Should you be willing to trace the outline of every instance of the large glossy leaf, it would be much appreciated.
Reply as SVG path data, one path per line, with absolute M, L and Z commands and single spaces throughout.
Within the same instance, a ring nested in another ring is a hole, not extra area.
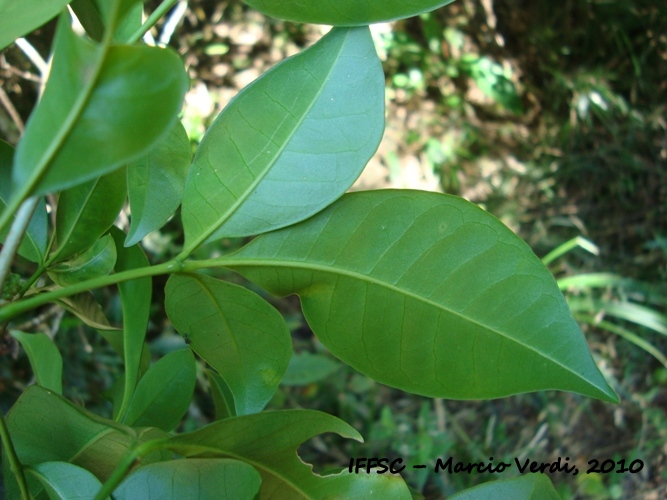
M 259 473 L 250 465 L 236 460 L 224 459 L 181 459 L 152 464 L 139 468 L 132 474 L 115 490 L 113 495 L 116 500 L 131 500 L 140 498 L 144 500 L 182 499 L 209 499 L 224 500 L 253 499 L 259 490 L 261 481 Z
M 260 472 L 262 479 L 260 498 L 368 498 L 371 494 L 380 498 L 409 500 L 411 497 L 407 487 L 400 476 L 384 476 L 376 474 L 351 474 L 346 471 L 336 475 L 323 476 L 315 475 L 310 465 L 304 463 L 297 455 L 297 449 L 303 442 L 325 432 L 334 432 L 344 437 L 361 440 L 361 436 L 349 425 L 333 416 L 312 410 L 265 411 L 259 414 L 228 418 L 209 425 L 199 430 L 173 437 L 172 443 L 179 445 L 178 452 L 189 456 L 211 453 L 227 456 L 250 463 Z
M 618 400 L 600 373 L 552 275 L 522 240 L 490 214 L 458 197 L 432 193 L 398 190 L 365 192 L 347 195 L 323 212 L 301 224 L 263 235 L 232 255 L 218 260 L 277 295 L 299 294 L 305 315 L 314 332 L 332 353 L 356 369 L 381 382 L 417 394 L 458 399 L 495 398 L 523 392 L 550 389 L 568 390 L 610 401 Z
M 49 258 L 49 261 L 61 261 L 89 248 L 111 227 L 124 203 L 127 190 L 125 173 L 123 168 L 104 176 L 60 193 L 56 215 L 56 228 L 57 248 Z
M 296 2 L 289 0 L 243 0 L 247 4 L 268 15 L 276 18 L 305 23 L 326 24 L 338 26 L 358 26 L 410 17 L 415 15 L 433 10 L 453 2 L 453 0 L 304 0 Z
M 67 4 L 69 0 L 0 0 L 0 50 L 11 44 L 14 40 L 34 30 L 58 14 Z
M 51 339 L 43 333 L 26 333 L 18 331 L 10 331 L 11 335 L 20 342 L 26 353 L 38 384 L 44 388 L 52 390 L 58 394 L 62 394 L 62 372 L 63 364 L 62 357 L 58 349 Z
M 31 386 L 22 395 L 7 415 L 7 424 L 18 456 L 22 464 L 32 466 L 45 462 L 58 461 L 69 462 L 89 470 L 100 480 L 106 480 L 117 464 L 131 446 L 148 440 L 166 437 L 165 433 L 156 429 L 144 429 L 136 431 L 130 428 L 99 417 L 73 404 L 60 396 L 39 386 Z M 144 464 L 170 458 L 170 452 L 154 452 L 141 459 Z
M 180 205 L 192 154 L 189 140 L 182 123 L 178 121 L 167 136 L 162 140 L 145 156 L 129 164 L 127 169 L 128 185 L 131 213 L 131 223 L 125 245 L 130 246 L 138 242 L 150 232 L 161 227 Z
M 190 405 L 196 381 L 196 370 L 194 357 L 190 349 L 182 349 L 171 353 L 159 360 L 140 380 L 123 421 L 127 425 L 143 427 L 156 427 L 166 431 L 172 431 L 178 424 Z
M 213 238 L 257 234 L 298 222 L 321 210 L 340 196 L 356 179 L 377 148 L 384 129 L 384 78 L 368 27 L 353 29 L 334 29 L 316 44 L 298 55 L 282 62 L 245 89 L 228 105 L 207 132 L 198 149 L 186 185 L 182 210 L 187 249 L 191 251 L 213 233 Z
M 102 484 L 95 476 L 85 469 L 66 462 L 45 462 L 26 469 L 28 478 L 33 478 L 37 480 L 48 494 L 50 500 L 89 500 L 94 497 L 101 488 Z
M 35 263 L 42 263 L 46 251 L 48 234 L 47 225 L 47 214 L 44 202 L 42 201 L 38 205 L 29 223 L 23 239 L 18 249 L 19 255 Z M 11 196 L 11 172 L 14 153 L 14 149 L 4 141 L 0 140 L 0 214 L 4 211 Z M 4 230 L 0 231 L 0 243 L 3 243 L 9 231 L 9 226 L 7 225 Z
M 16 153 L 13 175 L 16 200 L 23 199 L 28 193 L 39 194 L 64 189 L 98 177 L 145 153 L 173 127 L 187 87 L 187 79 L 180 58 L 172 50 L 141 46 L 117 46 L 109 47 L 105 44 L 93 44 L 75 35 L 70 28 L 68 16 L 63 15 L 60 20 L 54 44 L 55 50 L 51 74 L 41 101 L 31 116 Z
M 291 337 L 282 316 L 269 304 L 254 293 L 242 287 L 202 275 L 193 274 L 189 275 L 171 275 L 165 289 L 165 306 L 167 314 L 178 331 L 189 336 L 190 342 L 189 346 L 202 358 L 222 375 L 234 397 L 236 414 L 242 415 L 261 411 L 273 395 L 288 365 L 292 350 Z
M 527 474 L 517 478 L 495 481 L 490 481 L 451 496 L 451 500 L 485 500 L 491 498 L 495 500 L 513 500 L 517 499 L 528 500 L 560 500 L 560 496 L 554 488 L 548 476 L 540 473 L 541 474 Z
M 122 419 L 132 398 L 138 378 L 146 332 L 148 325 L 152 293 L 152 280 L 148 277 L 143 277 L 118 284 L 122 306 L 123 316 L 123 343 L 125 370 L 125 391 L 119 415 Z M 116 243 L 117 252 L 116 273 L 149 266 L 149 261 L 137 244 L 126 249 L 123 245 L 125 234 L 116 227 L 112 227 L 110 232 Z
M 110 235 L 105 235 L 94 243 L 92 247 L 73 258 L 50 267 L 48 273 L 55 283 L 63 287 L 80 282 L 107 275 L 114 267 L 116 260 L 116 248 L 115 243 Z

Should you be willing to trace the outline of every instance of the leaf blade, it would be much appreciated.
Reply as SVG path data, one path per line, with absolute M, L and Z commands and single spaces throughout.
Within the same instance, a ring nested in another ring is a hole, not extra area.
M 20 342 L 26 353 L 29 359 L 31 367 L 39 385 L 62 395 L 62 376 L 63 364 L 62 357 L 58 349 L 51 339 L 45 333 L 38 333 L 30 334 L 19 331 L 11 330 L 10 335 Z

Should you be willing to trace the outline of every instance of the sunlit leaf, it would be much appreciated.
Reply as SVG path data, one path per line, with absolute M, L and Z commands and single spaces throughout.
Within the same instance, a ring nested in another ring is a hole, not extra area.
M 176 499 L 180 498 L 233 500 L 254 498 L 259 490 L 261 481 L 260 475 L 252 466 L 236 460 L 213 458 L 211 459 L 181 459 L 147 465 L 136 470 L 115 490 L 113 495 L 116 500 L 131 500 L 139 498 L 147 500 Z
M 10 332 L 13 337 L 18 340 L 25 351 L 38 384 L 44 388 L 52 390 L 58 394 L 62 394 L 62 373 L 63 364 L 62 357 L 58 349 L 51 339 L 43 333 L 28 333 L 12 330 Z
M 453 500 L 486 500 L 492 498 L 495 500 L 514 500 L 518 499 L 527 500 L 561 500 L 560 496 L 554 488 L 548 476 L 544 474 L 526 474 L 516 478 L 494 481 L 490 481 L 469 489 L 463 491 L 450 497 Z
M 67 261 L 54 265 L 48 269 L 48 273 L 54 282 L 64 287 L 72 284 L 107 275 L 114 267 L 116 260 L 116 248 L 115 243 L 110 235 L 105 235 L 94 243 L 92 247 L 73 258 Z
M 33 31 L 57 15 L 68 4 L 68 0 L 0 0 L 0 50 L 12 43 L 16 39 Z
M 310 465 L 304 463 L 297 455 L 297 449 L 305 441 L 325 432 L 334 432 L 344 437 L 361 441 L 361 437 L 351 426 L 331 415 L 311 410 L 265 411 L 259 414 L 228 418 L 211 424 L 199 430 L 173 437 L 172 444 L 179 445 L 178 452 L 187 456 L 196 456 L 213 452 L 250 463 L 260 472 L 262 479 L 260 498 L 368 498 L 371 493 L 379 498 L 410 500 L 411 496 L 401 477 L 397 475 L 384 476 L 376 474 L 351 474 L 345 471 L 335 475 L 321 476 L 314 474 Z
M 26 469 L 28 478 L 33 478 L 37 480 L 45 490 L 51 500 L 88 500 L 94 497 L 101 488 L 102 484 L 94 475 L 85 469 L 66 462 L 45 462 Z
M 178 121 L 167 136 L 162 140 L 145 156 L 129 164 L 127 169 L 128 185 L 131 213 L 131 223 L 125 245 L 130 246 L 138 242 L 150 232 L 161 227 L 180 205 L 191 158 L 191 146 L 183 125 Z
M 415 15 L 433 10 L 453 2 L 453 0 L 304 0 L 296 2 L 292 1 L 270 0 L 244 0 L 247 4 L 269 16 L 296 22 L 334 25 L 341 26 L 358 26 L 410 17 Z
M 298 222 L 321 210 L 340 196 L 352 185 L 376 150 L 384 130 L 384 77 L 368 27 L 353 29 L 334 29 L 317 43 L 300 54 L 282 62 L 246 88 L 227 106 L 207 132 L 198 149 L 186 183 L 182 212 L 187 249 L 192 250 L 210 236 L 216 238 L 257 234 Z
M 235 412 L 240 415 L 261 411 L 273 395 L 288 365 L 292 350 L 291 338 L 282 316 L 269 304 L 254 293 L 242 287 L 202 275 L 192 274 L 188 275 L 171 275 L 165 289 L 165 305 L 166 311 L 175 328 L 180 332 L 188 335 L 190 346 L 198 355 L 221 374 L 234 396 Z
M 166 431 L 172 431 L 178 424 L 190 405 L 196 381 L 196 373 L 194 356 L 189 349 L 182 349 L 166 355 L 147 371 L 138 384 L 123 421 L 127 425 L 142 427 L 156 427 Z
M 324 211 L 299 225 L 262 235 L 231 256 L 219 260 L 276 295 L 299 294 L 306 319 L 317 336 L 334 355 L 377 381 L 417 394 L 458 399 L 495 398 L 523 392 L 552 389 L 567 390 L 610 401 L 618 400 L 596 367 L 581 332 L 551 274 L 522 240 L 489 214 L 473 204 L 456 197 L 426 192 L 389 190 L 349 194 Z

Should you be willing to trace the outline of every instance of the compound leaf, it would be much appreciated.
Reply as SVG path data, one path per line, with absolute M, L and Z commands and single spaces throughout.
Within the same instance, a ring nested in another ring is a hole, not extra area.
M 334 29 L 309 49 L 279 64 L 246 88 L 227 106 L 207 132 L 198 149 L 186 183 L 182 212 L 187 249 L 191 251 L 208 238 L 236 237 L 257 234 L 295 223 L 318 212 L 343 194 L 354 182 L 378 147 L 384 128 L 384 77 L 368 27 L 351 29 Z
M 269 304 L 254 293 L 242 287 L 199 274 L 185 275 L 171 275 L 165 289 L 165 306 L 168 316 L 178 331 L 189 336 L 190 346 L 198 355 L 221 374 L 233 395 L 236 414 L 242 415 L 261 411 L 273 395 L 288 365 L 292 350 L 291 337 L 282 316 Z
M 415 191 L 377 191 L 349 194 L 320 214 L 295 226 L 259 236 L 247 246 L 220 261 L 276 295 L 299 294 L 306 319 L 317 336 L 332 353 L 356 369 L 378 381 L 416 394 L 457 399 L 495 398 L 523 392 L 552 389 L 567 390 L 610 401 L 618 400 L 596 367 L 583 336 L 553 278 L 531 249 L 502 223 L 472 203 L 453 196 Z
M 325 24 L 337 26 L 358 26 L 390 21 L 413 16 L 433 10 L 453 2 L 454 0 L 307 0 L 296 2 L 289 0 L 244 0 L 244 2 L 263 13 L 270 16 L 291 21 L 304 23 Z
M 114 491 L 113 498 L 118 500 L 139 498 L 150 500 L 185 498 L 231 500 L 255 498 L 260 488 L 261 478 L 259 474 L 252 466 L 237 460 L 214 458 L 207 459 L 180 459 L 151 464 L 137 469 Z

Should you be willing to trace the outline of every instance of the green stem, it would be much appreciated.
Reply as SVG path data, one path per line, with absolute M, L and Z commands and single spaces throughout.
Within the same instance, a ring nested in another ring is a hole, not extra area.
M 127 44 L 131 44 L 135 43 L 143 37 L 169 10 L 179 0 L 164 0 L 151 14 L 143 25 L 128 38 L 126 42 Z
M 137 460 L 145 456 L 153 451 L 167 447 L 169 443 L 169 439 L 159 439 L 145 442 L 133 449 L 129 450 L 114 470 L 112 474 L 103 485 L 101 489 L 96 496 L 94 500 L 107 500 L 113 492 L 123 480 L 129 470 Z
M 17 455 L 9 434 L 9 433 L 4 416 L 0 411 L 0 435 L 4 449 L 10 465 L 10 469 L 14 474 L 18 484 L 22 500 L 30 500 L 30 495 L 23 469 Z
M 28 199 L 20 206 L 0 254 L 0 291 L 4 284 L 6 277 L 9 272 L 12 262 L 33 214 L 38 204 L 39 199 L 36 197 Z

